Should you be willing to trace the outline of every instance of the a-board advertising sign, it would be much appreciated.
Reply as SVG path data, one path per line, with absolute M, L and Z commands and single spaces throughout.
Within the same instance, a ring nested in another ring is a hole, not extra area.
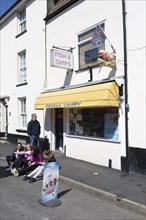
M 41 197 L 39 201 L 42 204 L 44 204 L 50 201 L 57 199 L 58 193 L 58 189 L 59 173 L 59 169 L 60 163 L 58 162 L 52 162 L 45 164 L 44 169 L 43 181 Z

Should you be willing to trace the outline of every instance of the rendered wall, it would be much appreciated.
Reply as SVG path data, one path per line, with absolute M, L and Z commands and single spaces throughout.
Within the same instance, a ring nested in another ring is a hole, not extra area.
M 26 5 L 26 12 L 27 32 L 18 37 L 17 37 L 17 14 L 15 11 L 10 17 L 7 21 L 2 24 L 1 29 L 1 85 L 1 95 L 5 95 L 10 96 L 10 100 L 8 106 L 8 119 L 9 123 L 8 132 L 12 134 L 20 134 L 15 129 L 19 129 L 18 118 L 18 98 L 26 97 L 27 103 L 27 120 L 29 121 L 34 110 L 34 103 L 36 98 L 44 89 L 45 67 L 45 25 L 44 18 L 46 14 L 46 1 L 28 1 Z M 26 48 L 26 56 L 27 78 L 27 85 L 20 86 L 16 86 L 18 83 L 18 59 L 17 54 Z M 42 137 L 43 135 L 43 111 L 36 112 L 38 116 L 38 120 L 40 121 L 42 129 Z M 27 136 L 27 133 L 22 134 Z

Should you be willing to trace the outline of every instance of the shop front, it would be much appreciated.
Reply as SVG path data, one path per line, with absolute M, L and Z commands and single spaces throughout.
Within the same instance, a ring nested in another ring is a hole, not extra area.
M 52 120 L 52 126 L 54 127 L 50 128 L 54 135 L 55 143 L 55 150 L 62 146 L 67 156 L 75 158 L 102 165 L 111 166 L 111 162 L 113 161 L 113 167 L 120 169 L 120 160 L 121 154 L 119 132 L 119 87 L 115 80 L 102 83 L 85 85 L 78 87 L 72 87 L 61 90 L 56 90 L 44 92 L 37 97 L 35 104 L 35 109 L 46 109 L 53 112 L 54 117 L 50 117 L 49 120 Z M 114 161 L 118 160 L 118 162 Z

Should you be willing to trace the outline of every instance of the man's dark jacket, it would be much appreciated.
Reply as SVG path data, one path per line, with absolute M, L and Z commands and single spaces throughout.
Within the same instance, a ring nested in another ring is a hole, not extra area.
M 41 129 L 40 124 L 36 119 L 35 121 L 31 120 L 28 124 L 27 129 L 28 135 L 33 136 L 31 135 L 38 136 L 40 135 L 40 127 Z

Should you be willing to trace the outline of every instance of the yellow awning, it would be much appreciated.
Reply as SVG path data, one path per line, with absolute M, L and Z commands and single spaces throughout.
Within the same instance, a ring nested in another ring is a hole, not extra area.
M 117 84 L 114 80 L 113 82 L 108 82 L 94 85 L 90 85 L 82 87 L 76 88 L 64 89 L 57 91 L 53 91 L 41 93 L 36 99 L 35 105 L 35 109 L 54 108 L 66 108 L 87 107 L 110 106 L 118 106 L 119 93 L 119 89 Z

